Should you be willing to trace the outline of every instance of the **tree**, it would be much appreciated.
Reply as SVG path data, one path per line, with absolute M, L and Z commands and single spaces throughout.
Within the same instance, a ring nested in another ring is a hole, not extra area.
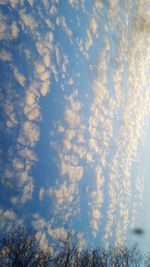
M 145 262 L 145 267 L 150 267 L 150 250 L 147 255 L 145 257 L 145 261 L 144 264 Z
M 136 267 L 140 267 L 143 259 L 142 255 L 139 248 L 137 244 L 136 244 L 130 248 L 126 247 L 128 246 L 123 246 L 117 249 L 113 252 L 112 259 L 112 266 L 117 267 L 131 267 L 129 266 Z
M 130 248 L 123 246 L 118 248 L 112 249 L 107 250 L 103 248 L 102 249 L 96 248 L 90 249 L 86 249 L 82 247 L 83 243 L 82 237 L 70 231 L 66 233 L 60 239 L 53 242 L 54 253 L 51 252 L 50 247 L 44 252 L 40 247 L 39 242 L 36 238 L 36 231 L 26 231 L 22 226 L 7 233 L 4 238 L 0 238 L 0 267 L 138 267 L 142 266 L 142 262 L 143 258 L 141 253 L 137 245 Z M 150 266 L 150 252 L 145 259 L 145 266 Z
M 35 231 L 31 231 L 27 232 L 22 226 L 18 228 L 8 232 L 8 233 L 5 237 L 0 240 L 0 267 L 8 267 L 6 266 L 13 267 L 34 267 L 36 266 L 40 267 L 49 266 L 50 261 L 52 260 L 52 256 L 50 252 L 50 251 L 45 252 L 40 249 L 38 241 L 36 240 Z
M 80 258 L 80 262 L 82 267 L 140 267 L 141 265 L 142 260 L 142 256 L 139 249 L 137 245 L 133 246 L 134 247 L 128 248 L 127 246 L 119 247 L 121 248 L 107 250 L 103 249 L 95 249 L 95 248 L 91 251 L 87 251 L 83 252 Z
M 61 267 L 68 267 L 75 266 L 75 267 L 79 266 L 79 256 L 80 240 L 79 240 L 77 235 L 70 231 L 67 234 L 67 236 L 63 236 L 63 237 L 59 239 L 57 249 L 58 253 L 56 258 L 55 260 L 56 266 Z

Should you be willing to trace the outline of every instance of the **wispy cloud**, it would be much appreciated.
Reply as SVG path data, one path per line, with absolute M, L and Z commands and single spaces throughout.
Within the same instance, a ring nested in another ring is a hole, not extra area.
M 56 19 L 56 23 L 57 25 L 62 27 L 65 32 L 68 36 L 69 38 L 72 37 L 73 33 L 71 29 L 69 27 L 66 22 L 66 18 L 63 16 L 58 16 Z
M 16 69 L 18 68 L 14 68 L 14 72 L 13 70 L 14 74 L 14 75 L 18 83 L 23 87 L 24 87 L 25 83 L 25 77 Z

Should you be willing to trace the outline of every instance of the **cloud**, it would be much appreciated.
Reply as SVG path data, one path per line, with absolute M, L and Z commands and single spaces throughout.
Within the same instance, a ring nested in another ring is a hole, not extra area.
M 53 32 L 54 26 L 50 19 L 44 17 L 43 12 L 39 6 L 39 15 L 47 24 L 48 30 L 42 35 L 40 31 L 35 17 L 33 8 L 30 9 L 30 13 L 27 12 L 26 6 L 24 6 L 22 1 L 13 0 L 5 1 L 5 3 L 1 0 L 0 5 L 9 4 L 13 8 L 18 8 L 20 17 L 19 18 L 19 24 L 10 15 L 9 19 L 6 14 L 1 13 L 0 24 L 1 22 L 0 37 L 1 40 L 7 41 L 6 47 L 9 47 L 9 42 L 14 39 L 18 38 L 20 31 L 30 39 L 31 33 L 34 41 L 37 57 L 33 63 L 32 58 L 32 52 L 26 49 L 24 40 L 19 48 L 19 52 L 23 52 L 24 56 L 20 58 L 19 66 L 24 66 L 24 62 L 30 62 L 32 72 L 24 74 L 20 67 L 18 69 L 18 62 L 14 62 L 12 53 L 5 48 L 0 50 L 0 59 L 4 61 L 11 61 L 10 65 L 13 73 L 13 77 L 8 71 L 8 79 L 6 80 L 7 96 L 5 99 L 3 107 L 5 121 L 3 125 L 8 127 L 5 131 L 10 139 L 12 140 L 13 145 L 6 151 L 6 155 L 9 155 L 8 160 L 8 164 L 4 164 L 2 184 L 4 189 L 8 186 L 10 190 L 13 189 L 16 183 L 15 192 L 18 192 L 15 195 L 11 194 L 8 198 L 13 205 L 24 205 L 27 201 L 31 200 L 34 188 L 34 177 L 32 176 L 32 169 L 35 163 L 38 159 L 34 150 L 36 145 L 40 138 L 40 130 L 37 122 L 42 119 L 39 98 L 47 95 L 50 90 L 51 81 L 51 77 L 53 74 L 57 81 L 57 69 L 55 65 L 52 61 L 52 57 L 54 46 L 53 42 L 54 38 Z M 12 89 L 12 88 L 16 82 L 22 87 L 27 86 L 24 93 Z M 35 2 L 31 0 L 27 2 L 33 7 Z M 42 193 L 40 193 L 40 197 L 42 198 Z
M 95 34 L 96 36 L 98 25 L 94 17 L 90 19 L 90 28 L 94 36 Z
M 69 86 L 73 85 L 74 82 L 73 78 L 69 78 L 68 83 L 68 85 L 71 85 Z
M 85 11 L 85 2 L 86 1 L 82 0 L 80 2 L 77 0 L 68 0 L 68 1 L 72 8 L 79 9 L 83 11 Z
M 67 129 L 65 132 L 66 139 L 70 141 L 71 141 L 74 136 L 75 138 L 76 133 L 75 130 L 71 129 Z
M 14 212 L 10 210 L 7 210 L 3 212 L 3 215 L 6 219 L 11 220 L 15 220 L 16 218 L 15 213 Z M 2 211 L 2 210 L 1 209 L 1 211 Z
M 24 184 L 22 194 L 20 200 L 22 203 L 24 203 L 31 199 L 32 197 L 33 190 L 34 186 L 33 185 L 33 181 L 32 180 L 30 181 L 25 185 Z
M 15 111 L 15 109 L 14 105 L 11 101 L 11 99 L 5 99 L 4 106 L 4 111 L 6 115 L 6 124 L 8 128 L 10 128 L 14 127 L 18 124 L 17 115 Z
M 61 63 L 61 52 L 59 47 L 57 46 L 55 46 L 55 51 L 57 64 L 60 65 Z
M 40 89 L 40 92 L 42 96 L 46 96 L 47 94 L 50 90 L 50 82 L 48 81 L 44 82 L 43 82 Z
M 62 238 L 66 238 L 67 236 L 67 232 L 65 228 L 63 227 L 58 227 L 52 228 L 51 225 L 48 225 L 48 235 L 52 237 L 52 238 L 56 240 L 60 240 Z
M 35 216 L 35 217 L 32 222 L 33 227 L 38 231 L 41 230 L 46 226 L 47 226 L 47 223 L 44 219 L 39 216 Z
M 15 21 L 14 21 L 10 24 L 7 23 L 7 17 L 1 13 L 0 24 L 1 22 L 0 36 L 0 40 L 12 40 L 17 38 L 18 36 L 19 30 Z
M 66 108 L 65 111 L 64 116 L 65 114 L 65 118 L 68 123 L 69 124 L 73 127 L 77 127 L 80 123 L 80 115 L 75 112 L 71 109 L 70 108 Z
M 19 1 L 17 0 L 9 0 L 10 3 L 13 8 L 17 8 L 16 7 L 19 3 Z
M 22 10 L 19 12 L 20 16 L 20 17 L 25 26 L 31 30 L 32 31 L 34 31 L 37 27 L 38 25 L 35 19 L 36 18 L 33 18 L 31 14 L 27 14 Z
M 19 84 L 23 87 L 24 87 L 25 83 L 25 77 L 19 72 L 17 68 L 14 68 L 13 72 L 15 77 L 15 78 Z
M 63 79 L 60 89 L 64 90 L 63 99 L 65 107 L 62 120 L 56 126 L 56 137 L 54 130 L 50 138 L 55 139 L 50 142 L 57 150 L 59 161 L 58 165 L 61 178 L 56 179 L 56 184 L 49 188 L 41 187 L 38 193 L 40 202 L 48 198 L 53 202 L 54 220 L 58 226 L 61 221 L 67 222 L 76 221 L 76 215 L 80 215 L 80 199 L 82 182 L 87 181 L 91 172 L 92 174 L 91 185 L 86 192 L 88 198 L 90 225 L 94 237 L 96 237 L 101 225 L 104 215 L 106 223 L 103 232 L 104 244 L 110 244 L 115 238 L 115 245 L 121 244 L 125 239 L 127 230 L 129 226 L 129 214 L 133 225 L 136 219 L 138 204 L 133 206 L 133 202 L 141 203 L 144 184 L 143 176 L 138 174 L 134 182 L 132 178 L 132 173 L 135 168 L 139 169 L 135 161 L 140 146 L 143 141 L 146 122 L 150 112 L 150 100 L 149 93 L 146 89 L 148 85 L 147 79 L 149 71 L 149 49 L 147 45 L 149 38 L 147 34 L 147 22 L 142 25 L 140 12 L 138 15 L 135 28 L 132 36 L 127 36 L 127 32 L 130 22 L 129 14 L 127 13 L 128 21 L 123 17 L 119 6 L 116 1 L 106 5 L 107 11 L 107 18 L 102 28 L 100 23 L 103 3 L 97 0 L 92 2 L 91 10 L 85 9 L 86 1 L 67 0 L 72 8 L 80 9 L 83 15 L 88 16 L 87 23 L 81 40 L 80 35 L 75 41 L 75 59 L 79 58 L 80 69 L 88 64 L 93 58 L 90 48 L 96 48 L 99 41 L 101 45 L 100 52 L 95 54 L 97 61 L 90 69 L 92 75 L 96 76 L 95 80 L 88 79 L 89 85 L 85 88 L 90 91 L 85 94 L 82 85 L 82 71 L 80 76 L 76 74 L 69 74 L 71 63 L 69 55 L 64 53 L 66 47 L 56 40 L 55 27 L 62 32 L 64 31 L 71 41 L 74 34 L 65 16 L 58 16 L 59 1 L 54 1 L 51 6 L 48 1 L 43 1 L 42 8 L 38 5 L 38 13 L 41 20 L 45 21 L 45 32 L 41 31 L 34 13 L 36 9 L 35 1 L 27 0 L 31 7 L 29 15 L 22 2 L 13 0 L 5 2 L 1 0 L 1 5 L 10 3 L 13 8 L 19 8 L 20 17 L 19 22 L 13 20 L 9 21 L 7 15 L 1 14 L 1 20 L 0 39 L 9 42 L 19 36 L 20 30 L 25 33 L 28 37 L 32 34 L 35 46 L 36 59 L 32 63 L 32 52 L 27 51 L 22 43 L 22 47 L 27 60 L 31 63 L 32 71 L 24 77 L 16 63 L 12 61 L 13 55 L 6 48 L 0 51 L 0 59 L 4 61 L 11 61 L 11 65 L 14 75 L 13 79 L 17 81 L 20 86 L 28 85 L 24 94 L 8 91 L 4 105 L 4 112 L 9 135 L 16 147 L 14 154 L 9 148 L 9 162 L 5 167 L 2 184 L 11 188 L 16 180 L 17 184 L 18 195 L 11 196 L 11 204 L 16 205 L 22 205 L 32 198 L 34 187 L 34 177 L 31 177 L 33 166 L 38 159 L 35 153 L 35 147 L 40 139 L 40 133 L 38 121 L 42 119 L 40 104 L 41 97 L 46 96 L 54 87 L 50 85 L 54 78 L 56 83 Z M 33 226 L 39 230 L 37 237 L 41 240 L 41 247 L 47 247 L 46 228 L 50 237 L 56 238 L 64 234 L 65 229 L 52 224 L 39 216 L 33 220 Z M 13 221 L 13 213 L 2 211 L 1 213 L 6 220 Z M 81 27 L 81 21 L 77 14 L 75 22 Z M 12 87 L 6 80 L 6 88 Z M 140 28 L 140 36 L 137 30 L 138 24 Z M 56 20 L 56 25 L 53 23 L 54 19 L 54 15 Z M 107 210 L 103 210 L 107 202 Z M 111 30 L 112 36 L 108 35 Z M 145 29 L 143 34 L 141 28 Z M 66 91 L 66 87 L 71 91 Z M 116 36 L 119 41 L 115 40 Z
M 27 166 L 25 166 L 27 169 L 24 171 L 20 171 L 22 172 L 18 171 L 17 174 L 19 178 L 19 182 L 24 184 L 25 183 L 31 180 L 31 177 L 29 176 L 29 172 Z M 28 165 L 30 170 L 31 166 L 31 165 Z
M 70 150 L 72 147 L 71 143 L 67 140 L 63 140 L 64 148 L 66 150 Z
M 95 0 L 94 3 L 95 10 L 98 10 L 102 8 L 103 7 L 103 3 L 98 0 Z
M 41 114 L 40 109 L 38 102 L 39 95 L 38 88 L 36 88 L 36 84 L 33 83 L 29 88 L 27 91 L 25 101 L 24 109 L 24 113 L 26 116 L 26 117 L 29 121 L 33 121 L 38 120 L 41 118 Z
M 11 30 L 12 36 L 14 39 L 18 37 L 19 30 L 15 21 L 13 21 L 11 25 Z
M 58 11 L 56 6 L 54 5 L 52 5 L 50 9 L 50 13 L 53 17 L 54 16 L 56 15 Z
M 21 224 L 24 222 L 20 219 L 18 219 L 18 218 L 14 211 L 10 209 L 2 209 L 1 207 L 0 212 L 0 228 L 4 230 L 4 229 L 8 231 L 9 231 L 13 228 L 11 227 L 16 227 L 16 226 Z
M 143 131 L 145 131 L 146 123 L 146 118 L 148 115 L 149 111 L 144 109 L 147 107 L 147 97 L 145 93 L 146 79 L 147 74 L 146 67 L 147 66 L 144 62 L 147 58 L 143 52 L 143 48 L 145 45 L 146 40 L 138 42 L 138 36 L 136 32 L 130 44 L 130 48 L 132 52 L 128 58 L 128 98 L 123 94 L 121 81 L 124 74 L 124 67 L 122 62 L 121 64 L 121 58 L 126 58 L 127 51 L 124 45 L 124 50 L 120 49 L 120 58 L 118 55 L 119 69 L 117 65 L 113 75 L 114 79 L 116 102 L 114 107 L 120 110 L 121 123 L 117 130 L 119 133 L 117 136 L 115 153 L 113 154 L 110 170 L 110 175 L 109 190 L 110 202 L 108 210 L 108 222 L 105 228 L 105 240 L 110 239 L 112 235 L 111 231 L 112 225 L 116 224 L 116 246 L 122 244 L 126 238 L 126 233 L 129 226 L 129 218 L 128 220 L 129 212 L 133 212 L 133 221 L 135 221 L 136 206 L 132 211 L 132 202 L 136 194 L 138 194 L 138 199 L 141 199 L 142 191 L 139 195 L 136 191 L 140 187 L 131 187 L 132 177 L 132 172 L 133 168 L 138 167 L 135 163 L 135 158 L 138 152 L 140 143 L 143 138 Z M 141 185 L 141 192 L 143 182 L 141 176 L 137 183 Z M 137 67 L 136 56 L 136 52 L 140 55 Z M 123 30 L 121 40 L 127 37 L 124 36 L 125 32 Z M 116 213 L 118 209 L 119 211 L 118 217 L 116 219 Z M 115 15 L 110 12 L 111 18 Z M 117 6 L 111 6 L 112 10 Z M 139 69 L 139 74 L 143 75 L 137 75 Z M 115 24 L 118 18 L 115 19 Z M 142 40 L 141 36 L 139 40 Z
M 57 16 L 56 19 L 56 23 L 57 25 L 62 27 L 62 28 L 68 36 L 68 37 L 72 37 L 73 34 L 72 31 L 68 26 L 66 22 L 66 18 L 63 16 Z
M 47 53 L 44 58 L 43 60 L 46 67 L 49 68 L 51 63 L 51 59 L 49 54 Z
M 36 64 L 35 68 L 38 75 L 40 75 L 44 73 L 45 71 L 45 65 L 43 64 Z
M 92 35 L 89 29 L 87 29 L 86 32 L 87 38 L 85 46 L 87 51 L 88 51 L 91 46 L 93 45 L 93 42 Z
M 55 241 L 63 237 L 66 238 L 67 234 L 66 230 L 62 227 L 53 227 L 51 221 L 48 221 L 43 218 L 37 213 L 32 215 L 34 216 L 33 217 L 32 224 L 34 228 L 35 230 L 36 228 L 36 239 L 40 242 L 40 246 L 42 250 L 49 251 L 53 254 L 55 253 L 54 248 L 50 245 L 50 241 L 51 239 L 51 244 L 54 245 L 54 241 L 53 243 L 52 240 Z
M 74 195 L 73 197 L 75 190 L 76 192 L 75 185 L 76 184 L 71 184 L 68 186 L 66 182 L 66 181 L 62 183 L 58 188 L 54 189 L 49 189 L 49 195 L 53 195 L 55 197 L 56 205 L 57 209 L 59 205 L 68 204 L 66 203 L 72 202 L 72 201 L 74 197 Z
M 67 163 L 65 166 L 65 164 L 61 166 L 61 171 L 62 175 L 63 175 L 67 174 L 69 179 L 72 183 L 75 183 L 76 181 L 80 181 L 83 175 L 83 167 L 81 166 L 75 166 L 77 167 L 67 165 Z
M 51 60 L 54 48 L 54 43 L 53 45 L 54 37 L 53 32 L 49 31 L 51 32 L 49 32 L 45 34 L 45 38 L 39 38 L 38 36 L 38 39 L 36 43 L 36 47 L 38 52 L 42 58 L 42 61 L 35 64 L 36 69 L 35 70 L 35 77 L 42 81 L 42 80 L 48 84 L 50 84 L 51 73 L 52 74 L 53 74 L 56 81 L 58 81 L 58 73 L 57 69 L 55 65 Z M 45 18 L 44 19 L 45 21 Z
M 91 209 L 91 219 L 90 224 L 92 228 L 92 233 L 95 238 L 97 233 L 97 232 L 99 229 L 100 220 L 102 216 L 101 210 L 103 202 L 104 202 L 103 189 L 103 188 L 98 190 L 96 187 L 97 190 L 95 191 L 91 191 L 90 194 L 90 200 L 89 205 Z
M 44 198 L 45 194 L 45 190 L 42 186 L 39 191 L 39 199 L 42 201 Z
M 41 81 L 40 92 L 42 96 L 46 96 L 46 95 L 50 90 L 50 85 L 51 71 L 46 69 L 46 68 L 50 68 L 51 70 L 52 66 L 50 59 L 50 57 L 47 53 L 44 57 L 44 62 L 40 64 L 40 63 L 35 65 L 36 74 L 39 80 Z M 57 77 L 57 73 L 56 75 L 54 68 L 53 70 L 54 72 Z
M 73 7 L 75 7 L 77 4 L 77 0 L 68 0 L 69 4 Z
M 28 0 L 28 1 L 31 7 L 32 5 L 32 8 L 34 4 L 34 0 Z
M 28 90 L 26 94 L 26 102 L 27 106 L 30 106 L 28 107 L 32 106 L 31 107 L 34 106 L 35 102 L 36 104 L 36 97 L 37 97 L 35 92 L 32 90 Z
M 36 106 L 35 106 L 26 113 L 25 111 L 28 120 L 30 121 L 34 121 L 39 119 L 40 117 L 40 109 L 38 105 Z
M 49 246 L 46 234 L 45 233 L 45 232 L 40 231 L 36 233 L 36 237 L 39 242 L 40 247 L 43 251 L 47 252 L 49 248 Z
M 75 100 L 76 94 L 76 92 L 73 92 L 75 93 L 68 98 L 69 104 L 67 108 L 66 108 L 64 113 L 65 119 L 72 128 L 75 127 L 77 127 L 80 123 L 81 117 L 79 113 L 79 112 L 81 109 L 81 105 L 79 101 L 77 100 Z
M 39 139 L 40 135 L 39 129 L 37 125 L 34 123 L 32 123 L 28 121 L 27 121 L 23 123 L 23 130 L 18 139 L 18 141 L 21 145 L 22 144 L 26 143 L 32 147 L 35 146 L 35 145 Z
M 140 176 L 138 176 L 135 182 L 135 187 L 138 193 L 140 199 L 144 198 L 143 197 L 144 189 L 144 177 Z
M 12 56 L 11 53 L 3 49 L 4 50 L 0 50 L 0 60 L 7 61 L 11 61 L 12 60 Z
M 67 127 L 64 127 L 58 123 L 57 128 L 58 133 L 63 134 L 62 149 L 58 151 L 60 160 L 60 174 L 64 176 L 62 185 L 57 185 L 55 189 L 51 188 L 49 191 L 49 195 L 53 198 L 55 198 L 55 210 L 57 210 L 57 214 L 62 218 L 66 221 L 74 215 L 72 214 L 77 214 L 79 211 L 79 201 L 78 190 L 79 192 L 78 185 L 79 181 L 82 179 L 84 172 L 84 168 L 79 162 L 80 158 L 84 152 L 84 148 L 82 148 L 79 144 L 83 142 L 84 138 L 83 129 L 83 125 L 79 124 L 80 118 L 80 114 L 82 106 L 77 96 L 79 92 L 75 91 L 65 98 L 68 104 L 64 112 L 65 116 L 65 120 L 67 123 Z
M 37 161 L 37 157 L 34 151 L 26 147 L 27 148 L 23 148 L 19 150 L 19 154 L 22 155 L 20 156 L 27 160 L 31 162 L 33 161 Z
M 13 167 L 17 170 L 23 170 L 24 169 L 24 165 L 22 161 L 20 159 L 16 158 L 14 159 L 13 160 Z
M 104 170 L 107 164 L 107 158 L 109 154 L 109 147 L 112 140 L 113 124 L 113 120 L 115 108 L 115 100 L 112 99 L 111 94 L 107 90 L 106 83 L 107 77 L 106 75 L 108 67 L 108 58 L 106 54 L 105 47 L 104 50 L 101 54 L 100 59 L 98 62 L 98 73 L 97 77 L 93 82 L 93 99 L 91 103 L 89 120 L 88 123 L 88 129 L 89 137 L 87 141 L 86 157 L 86 161 L 92 163 L 95 170 L 95 174 L 93 177 L 93 184 L 94 190 L 90 190 L 88 194 L 89 198 L 89 204 L 91 217 L 90 218 L 90 223 L 92 230 L 93 235 L 95 238 L 99 228 L 100 222 L 102 215 L 102 211 L 101 211 L 104 201 L 104 192 L 105 172 Z

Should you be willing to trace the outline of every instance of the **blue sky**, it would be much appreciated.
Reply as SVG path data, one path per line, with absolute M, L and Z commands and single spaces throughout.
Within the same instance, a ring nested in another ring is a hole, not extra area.
M 149 46 L 150 38 L 148 30 L 148 1 L 137 1 L 131 0 L 127 3 L 117 0 L 112 1 L 56 0 L 27 1 L 11 0 L 4 1 L 0 0 L 0 67 L 1 71 L 0 84 L 1 117 L 0 130 L 1 128 L 0 167 L 1 180 L 0 225 L 1 229 L 8 229 L 18 224 L 32 225 L 37 231 L 37 238 L 42 248 L 47 248 L 49 238 L 56 240 L 69 229 L 77 231 L 93 244 L 102 246 L 119 245 L 134 241 L 132 230 L 135 226 L 145 228 L 148 234 L 150 220 L 148 200 L 149 176 L 149 147 L 150 141 L 148 137 L 149 129 L 150 100 L 149 83 Z M 145 250 L 148 245 L 147 233 L 142 238 L 142 243 Z

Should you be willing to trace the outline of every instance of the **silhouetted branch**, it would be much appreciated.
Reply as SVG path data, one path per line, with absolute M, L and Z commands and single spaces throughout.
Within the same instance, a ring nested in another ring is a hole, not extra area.
M 150 266 L 150 253 L 145 257 L 145 259 L 142 255 L 137 245 L 132 246 L 134 247 L 129 248 L 125 246 L 114 249 L 110 249 L 108 250 L 95 248 L 93 249 L 81 249 L 81 241 L 77 234 L 72 233 L 74 232 L 69 232 L 56 241 L 53 254 L 50 249 L 48 249 L 43 251 L 40 247 L 39 242 L 36 238 L 36 232 L 32 231 L 26 231 L 23 227 L 19 227 L 19 228 L 11 231 L 5 235 L 5 238 L 1 238 L 0 243 L 0 267 L 139 267 L 144 265 L 142 265 L 143 257 L 145 264 L 146 267 Z

